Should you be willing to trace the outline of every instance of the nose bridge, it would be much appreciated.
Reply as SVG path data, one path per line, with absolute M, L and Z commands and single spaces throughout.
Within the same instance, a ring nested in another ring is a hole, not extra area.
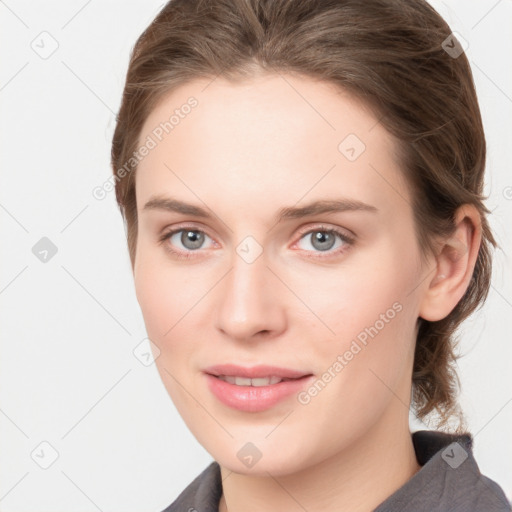
M 233 256 L 231 271 L 226 275 L 221 288 L 218 306 L 217 327 L 231 337 L 239 339 L 248 339 L 252 336 L 262 331 L 280 331 L 284 326 L 284 308 L 280 301 L 280 294 L 276 293 L 275 285 L 272 272 L 267 268 L 268 261 L 263 252 L 256 256 L 251 241 L 241 242 Z

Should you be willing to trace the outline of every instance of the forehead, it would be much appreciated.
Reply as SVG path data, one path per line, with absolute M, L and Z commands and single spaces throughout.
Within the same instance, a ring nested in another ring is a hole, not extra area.
M 402 186 L 394 154 L 395 141 L 369 109 L 347 93 L 331 84 L 296 75 L 282 74 L 266 74 L 235 84 L 222 78 L 197 80 L 182 85 L 165 96 L 147 118 L 139 138 L 139 145 L 150 139 L 156 144 L 139 163 L 136 179 L 138 205 L 150 195 L 178 187 L 191 198 L 190 192 L 205 193 L 213 188 L 217 193 L 249 193 L 254 197 L 267 197 L 288 195 L 290 200 L 297 201 L 311 190 L 324 194 L 334 187 L 343 187 L 348 191 L 369 199 L 380 194 L 390 179 L 398 189 Z

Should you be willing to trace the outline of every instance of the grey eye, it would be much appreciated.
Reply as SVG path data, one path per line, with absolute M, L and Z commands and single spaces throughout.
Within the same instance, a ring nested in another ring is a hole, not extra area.
M 182 233 L 180 241 L 186 248 L 191 249 L 196 249 L 200 248 L 204 241 L 204 234 L 198 231 L 194 231 L 184 230 Z
M 176 245 L 180 248 L 180 244 L 185 250 L 193 251 L 201 248 L 204 243 L 207 236 L 206 234 L 198 230 L 181 229 L 172 234 L 169 238 L 171 244 Z
M 325 252 L 338 248 L 347 243 L 345 237 L 335 231 L 317 229 L 304 234 L 299 242 L 300 248 L 308 251 Z M 304 247 L 304 241 L 308 242 L 309 247 Z M 339 243 L 336 243 L 336 239 L 338 239 Z
M 310 234 L 313 247 L 321 251 L 329 250 L 334 246 L 335 240 L 335 236 L 333 233 L 321 231 L 317 231 Z

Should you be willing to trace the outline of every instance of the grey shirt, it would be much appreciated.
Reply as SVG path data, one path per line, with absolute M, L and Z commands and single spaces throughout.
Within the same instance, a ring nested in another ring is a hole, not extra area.
M 376 508 L 373 512 L 401 512 L 406 511 L 423 512 L 510 512 L 512 509 L 503 491 L 495 482 L 481 474 L 472 452 L 472 439 L 469 434 L 457 435 L 425 430 L 412 433 L 412 438 L 417 460 L 422 467 L 414 476 Z M 217 462 L 213 462 L 191 482 L 171 505 L 162 512 L 217 512 L 222 490 L 220 467 Z

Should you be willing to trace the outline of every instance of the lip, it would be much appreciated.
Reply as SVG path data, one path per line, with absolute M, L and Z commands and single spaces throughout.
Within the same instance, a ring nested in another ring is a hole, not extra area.
M 234 365 L 220 365 L 208 368 L 204 371 L 208 386 L 213 395 L 223 404 L 234 409 L 245 412 L 260 412 L 271 408 L 280 402 L 302 390 L 312 380 L 313 376 L 300 371 L 272 366 L 259 366 L 248 368 L 241 367 Z M 277 376 L 283 378 L 294 379 L 267 386 L 238 386 L 219 379 L 218 375 L 227 375 L 254 378 L 272 376 Z
M 294 379 L 310 375 L 312 373 L 277 366 L 259 365 L 251 367 L 243 367 L 232 364 L 225 364 L 208 367 L 204 371 L 205 373 L 216 376 L 223 375 L 239 376 L 249 378 L 258 378 L 272 376 L 277 376 L 281 378 L 289 378 Z

